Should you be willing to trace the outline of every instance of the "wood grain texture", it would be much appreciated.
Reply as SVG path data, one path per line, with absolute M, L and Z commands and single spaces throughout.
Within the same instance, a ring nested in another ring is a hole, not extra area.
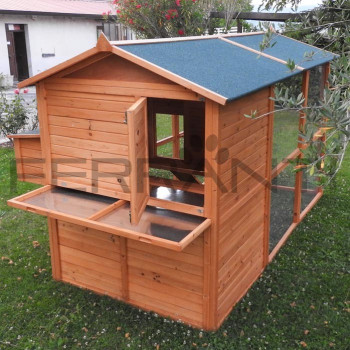
M 206 329 L 216 329 L 218 325 L 216 316 L 218 295 L 217 292 L 217 278 L 218 268 L 217 270 L 219 252 L 218 249 L 218 238 L 220 225 L 219 218 L 219 208 L 218 204 L 219 200 L 218 196 L 219 190 L 218 172 L 219 166 L 217 159 L 217 154 L 220 147 L 219 110 L 219 105 L 207 99 L 205 106 L 205 138 L 206 142 L 205 153 L 205 182 L 204 210 L 205 216 L 211 220 L 211 228 L 205 232 L 205 245 L 203 249 L 205 262 L 206 260 L 204 281 L 205 281 L 203 297 L 203 309 L 205 312 L 205 316 L 204 320 Z
M 17 177 L 19 181 L 31 182 L 38 184 L 45 184 L 44 161 L 42 156 L 41 143 L 40 137 L 30 138 L 25 137 L 21 137 L 18 135 L 14 139 L 14 147 L 16 162 Z
M 62 278 L 61 259 L 59 247 L 59 233 L 58 224 L 57 220 L 50 218 L 48 218 L 49 239 L 50 245 L 51 266 L 52 268 L 52 277 L 56 280 L 61 280 Z
M 186 322 L 199 326 L 203 326 L 202 313 L 203 269 L 203 234 L 195 240 L 191 246 L 185 248 L 183 252 L 172 252 L 168 255 L 166 251 L 136 241 L 128 241 L 129 293 L 130 302 L 143 308 L 154 311 L 163 315 L 169 316 L 174 319 L 180 319 Z M 196 251 L 201 255 L 193 255 Z M 193 251 L 193 247 L 199 248 Z
M 269 110 L 270 106 L 268 97 L 271 91 L 268 89 L 264 89 L 225 106 L 220 107 L 219 122 L 222 137 L 218 143 L 222 150 L 218 156 L 218 177 L 222 182 L 218 189 L 219 194 L 217 202 L 219 215 L 218 256 L 218 264 L 217 285 L 218 299 L 216 311 L 217 327 L 221 323 L 246 290 L 255 280 L 263 268 L 265 209 L 267 181 L 267 157 L 271 140 L 268 136 L 271 129 L 271 123 L 268 117 L 254 120 L 245 117 L 244 114 L 251 114 L 252 111 L 257 110 L 258 114 L 265 113 Z
M 43 158 L 45 161 L 44 166 L 45 180 L 45 184 L 51 184 L 52 182 L 51 154 L 51 149 L 50 134 L 48 128 L 48 114 L 46 96 L 46 91 L 44 82 L 39 82 L 36 87 L 38 116 L 40 128 L 40 135 L 42 154 Z
M 148 147 L 147 116 L 147 98 L 140 98 L 127 110 L 127 117 L 129 137 L 129 156 L 131 172 L 130 173 L 130 181 L 131 199 L 130 203 L 131 223 L 134 224 L 138 223 L 150 197 L 149 176 Z

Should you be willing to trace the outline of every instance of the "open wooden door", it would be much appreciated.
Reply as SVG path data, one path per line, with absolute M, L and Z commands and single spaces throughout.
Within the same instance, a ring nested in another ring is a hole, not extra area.
M 149 182 L 149 171 L 148 148 L 147 115 L 147 98 L 140 98 L 127 110 L 126 115 L 128 125 L 129 143 L 130 175 L 130 191 L 131 195 L 130 202 L 130 220 L 132 224 L 138 224 L 141 216 L 147 204 L 150 195 Z

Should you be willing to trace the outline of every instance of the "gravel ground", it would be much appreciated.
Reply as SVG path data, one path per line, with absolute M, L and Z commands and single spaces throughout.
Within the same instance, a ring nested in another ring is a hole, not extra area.
M 35 86 L 32 86 L 28 88 L 28 93 L 24 94 L 23 91 L 25 89 L 20 89 L 21 95 L 22 96 L 23 96 L 25 100 L 28 104 L 30 108 L 29 122 L 27 127 L 26 130 L 31 129 L 36 113 L 36 91 Z M 15 98 L 15 94 L 14 92 L 16 88 L 15 87 L 11 87 L 11 88 L 4 90 L 2 90 L 2 93 L 5 94 L 6 98 L 9 99 L 13 99 Z M 0 144 L 5 144 L 9 141 L 4 135 L 0 135 Z

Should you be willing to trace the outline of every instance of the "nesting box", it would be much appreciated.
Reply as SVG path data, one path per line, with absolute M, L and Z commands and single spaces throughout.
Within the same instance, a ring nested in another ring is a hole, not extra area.
M 318 98 L 322 93 L 333 55 L 280 35 L 274 35 L 273 40 L 276 44 L 260 53 L 259 44 L 263 38 L 262 32 L 241 35 L 112 42 L 101 36 L 95 48 L 21 83 L 20 87 L 36 84 L 40 130 L 36 135 L 10 135 L 14 138 L 19 180 L 41 183 L 43 187 L 9 201 L 9 205 L 48 217 L 53 278 L 89 289 L 204 329 L 217 329 L 234 306 L 259 276 L 295 227 L 322 195 L 322 191 L 308 182 L 307 173 L 291 171 L 289 160 L 301 156 L 298 131 L 304 124 L 303 115 L 290 114 L 279 117 L 273 101 L 275 83 L 294 87 L 307 98 Z M 285 66 L 288 59 L 296 61 L 296 68 L 291 71 Z M 304 53 L 313 51 L 312 59 L 306 61 Z M 251 113 L 260 117 L 247 118 Z

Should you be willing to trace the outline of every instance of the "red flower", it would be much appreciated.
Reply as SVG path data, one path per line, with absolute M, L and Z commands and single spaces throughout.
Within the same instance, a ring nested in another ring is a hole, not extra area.
M 131 24 L 133 24 L 134 23 L 132 19 L 130 19 L 129 22 Z
M 181 29 L 179 29 L 178 32 L 179 35 L 184 35 L 184 31 Z
M 165 18 L 168 20 L 172 19 L 170 18 L 172 17 L 168 14 L 164 16 L 166 17 Z
M 27 88 L 23 90 L 23 94 L 24 92 L 25 94 L 29 92 L 29 89 Z
M 106 16 L 106 12 L 102 12 L 103 17 L 105 14 Z
M 180 5 L 181 0 L 177 0 L 175 1 L 177 6 L 181 6 Z
M 20 92 L 20 90 L 18 89 L 16 89 L 15 88 L 14 93 L 18 95 Z
M 120 11 L 119 9 L 115 12 L 120 13 L 121 13 L 121 9 Z
M 136 6 L 137 9 L 141 8 L 141 5 L 139 4 L 137 5 Z

